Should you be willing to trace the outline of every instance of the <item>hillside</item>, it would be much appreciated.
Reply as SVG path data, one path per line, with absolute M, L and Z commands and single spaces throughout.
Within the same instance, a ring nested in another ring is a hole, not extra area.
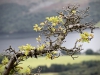
M 87 7 L 90 1 L 88 0 L 83 0 L 85 1 L 79 0 L 0 0 L 0 5 L 3 4 L 14 3 L 19 5 L 23 5 L 27 7 L 29 7 L 28 10 L 29 12 L 27 13 L 32 13 L 42 11 L 47 11 L 58 10 L 62 8 L 62 7 L 67 5 L 68 4 L 80 4 L 82 8 L 83 7 Z
M 90 6 L 90 3 L 93 1 L 89 0 L 83 0 L 85 1 L 79 0 L 0 0 L 0 34 L 4 34 L 7 33 L 5 34 L 21 33 L 33 32 L 33 28 L 32 28 L 35 23 L 40 23 L 42 20 L 43 22 L 46 16 L 50 16 L 57 15 L 57 13 L 56 12 L 60 10 L 63 7 L 68 5 L 69 4 L 80 4 L 81 6 L 81 8 L 85 8 L 89 6 Z M 93 11 L 89 13 L 91 13 L 92 16 L 93 14 L 92 19 L 93 17 L 96 21 L 97 22 L 100 17 L 99 16 L 97 12 L 99 12 L 93 7 L 97 5 L 96 4 L 100 3 L 99 2 L 95 2 L 97 3 L 92 7 L 94 8 L 90 10 Z M 91 10 L 95 10 L 95 14 L 94 11 Z M 90 19 L 85 20 L 87 21 Z M 92 3 L 91 6 L 92 5 L 93 5 Z
M 100 21 L 95 25 L 98 27 L 100 27 Z

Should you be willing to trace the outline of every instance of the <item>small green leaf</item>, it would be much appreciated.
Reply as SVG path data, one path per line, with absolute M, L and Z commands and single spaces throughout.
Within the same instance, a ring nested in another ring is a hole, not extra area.
M 8 62 L 8 58 L 5 56 L 1 63 L 4 65 L 6 65 Z
M 26 57 L 28 55 L 29 51 L 26 50 L 25 53 Z
M 30 68 L 27 67 L 26 72 L 25 70 L 26 74 L 30 74 L 31 72 Z

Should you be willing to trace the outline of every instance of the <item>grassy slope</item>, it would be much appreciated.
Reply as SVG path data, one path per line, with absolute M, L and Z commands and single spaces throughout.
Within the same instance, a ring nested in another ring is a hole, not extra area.
M 41 73 L 41 75 L 58 75 L 58 73 Z
M 83 61 L 96 60 L 100 60 L 100 56 L 92 55 L 93 56 L 82 55 L 80 56 L 74 60 L 69 56 L 62 56 L 56 59 L 52 60 L 47 59 L 46 61 L 46 58 L 42 58 L 42 57 L 37 59 L 31 58 L 30 58 L 25 61 L 20 63 L 24 63 L 20 65 L 24 67 L 24 70 L 28 65 L 32 65 L 30 66 L 34 68 L 40 65 L 47 65 L 48 67 L 52 64 L 66 64 L 66 66 L 69 62 L 70 64 L 77 63 L 81 63 Z
M 80 56 L 74 60 L 69 56 L 61 56 L 58 58 L 53 60 L 47 59 L 47 61 L 45 57 L 41 57 L 37 59 L 33 58 L 30 58 L 25 61 L 21 62 L 22 64 L 19 65 L 22 66 L 24 68 L 21 72 L 25 71 L 26 67 L 30 65 L 30 66 L 34 68 L 40 65 L 47 65 L 48 67 L 52 64 L 66 64 L 67 66 L 68 63 L 72 64 L 77 63 L 81 63 L 83 61 L 96 60 L 100 60 L 100 55 L 96 56 L 97 55 L 89 55 L 91 56 L 87 55 L 82 55 Z M 47 74 L 46 75 L 57 75 L 54 73 L 49 73 Z M 45 75 L 45 74 L 41 74 L 41 75 Z

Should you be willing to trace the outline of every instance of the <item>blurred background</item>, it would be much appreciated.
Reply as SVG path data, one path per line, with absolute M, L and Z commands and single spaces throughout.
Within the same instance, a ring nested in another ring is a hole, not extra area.
M 18 50 L 18 46 L 24 45 L 28 43 L 34 46 L 37 46 L 38 43 L 37 43 L 35 38 L 38 37 L 39 34 L 34 31 L 33 32 L 33 27 L 36 23 L 38 24 L 46 19 L 45 18 L 45 17 L 54 16 L 59 14 L 55 13 L 61 10 L 61 9 L 69 4 L 80 4 L 80 9 L 85 9 L 88 7 L 90 7 L 89 12 L 90 13 L 88 17 L 83 20 L 83 22 L 90 22 L 92 21 L 95 25 L 100 27 L 100 0 L 0 0 L 0 53 L 1 53 L 11 45 L 15 50 Z M 92 73 L 92 71 L 91 70 L 98 69 L 95 67 L 99 65 L 100 68 L 100 62 L 95 61 L 91 63 L 91 61 L 89 62 L 82 62 L 84 63 L 74 65 L 74 67 L 73 69 L 73 65 L 70 64 L 70 61 L 67 67 L 68 69 L 62 69 L 62 71 L 61 70 L 60 71 L 61 67 L 52 68 L 52 69 L 56 69 L 60 68 L 58 69 L 60 70 L 54 72 L 60 72 L 61 72 L 60 75 L 67 75 L 65 74 L 71 75 L 75 73 L 76 73 L 75 75 L 100 75 L 100 71 L 99 73 L 98 70 L 94 70 L 96 71 Z M 94 56 L 94 59 L 90 59 L 93 60 L 98 58 L 98 60 L 100 59 L 99 54 L 100 56 L 100 29 L 96 29 L 95 31 L 94 29 L 94 37 L 90 43 L 84 43 L 83 46 L 84 50 L 81 53 L 81 55 L 87 54 L 87 56 L 90 55 Z M 79 34 L 74 32 L 75 33 L 70 33 L 66 38 L 66 43 L 65 43 L 62 45 L 68 47 L 66 48 L 71 48 L 73 47 L 76 40 L 77 39 L 79 38 Z M 45 72 L 53 72 L 55 71 L 48 70 L 50 71 L 42 71 Z M 87 66 L 92 64 L 92 67 L 90 70 L 91 65 L 90 67 Z M 93 64 L 96 62 L 99 64 L 97 65 Z M 72 68 L 70 68 L 69 70 L 68 66 L 72 66 Z M 89 70 L 89 73 L 85 71 L 88 70 L 88 68 Z M 76 68 L 77 68 L 75 71 L 73 70 Z M 78 70 L 81 68 L 83 70 Z M 46 66 L 44 66 L 45 68 L 46 70 Z M 90 30 L 86 30 L 89 31 L 90 33 Z M 41 39 L 45 40 L 44 38 Z M 97 54 L 98 56 L 98 57 L 96 56 Z M 49 74 L 52 75 L 54 74 Z M 67 62 L 66 60 L 65 62 Z M 74 62 L 73 60 L 72 62 Z M 63 74 L 63 70 L 64 72 Z M 63 66 L 64 68 L 64 65 Z M 65 72 L 66 71 L 68 72 Z M 79 74 L 78 73 L 79 71 Z

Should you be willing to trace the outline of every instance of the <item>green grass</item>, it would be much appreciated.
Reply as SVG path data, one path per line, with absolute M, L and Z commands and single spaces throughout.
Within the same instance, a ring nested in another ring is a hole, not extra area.
M 74 60 L 69 56 L 62 56 L 53 60 L 47 59 L 45 57 L 41 57 L 37 59 L 33 58 L 30 58 L 25 61 L 24 61 L 20 63 L 24 63 L 19 66 L 23 66 L 24 70 L 27 66 L 31 65 L 30 66 L 34 68 L 40 65 L 47 65 L 48 67 L 52 64 L 66 64 L 67 66 L 68 63 L 72 64 L 77 63 L 81 63 L 83 61 L 96 60 L 100 60 L 100 56 L 93 55 L 91 56 L 87 55 L 89 56 L 85 55 L 82 55 L 80 56 Z
M 39 75 L 58 75 L 58 73 L 42 73 Z
M 76 57 L 74 61 L 70 56 L 60 56 L 60 57 L 53 60 L 47 59 L 44 57 L 39 57 L 38 59 L 34 58 L 30 58 L 25 61 L 21 62 L 22 64 L 19 65 L 22 66 L 24 69 L 20 72 L 26 71 L 24 70 L 28 67 L 27 66 L 31 65 L 30 66 L 34 68 L 40 65 L 47 65 L 48 67 L 52 64 L 66 64 L 67 66 L 68 63 L 72 64 L 77 63 L 81 63 L 83 61 L 96 60 L 100 60 L 100 55 L 79 55 L 79 56 L 77 59 Z M 52 74 L 47 74 L 50 75 L 54 75 Z

